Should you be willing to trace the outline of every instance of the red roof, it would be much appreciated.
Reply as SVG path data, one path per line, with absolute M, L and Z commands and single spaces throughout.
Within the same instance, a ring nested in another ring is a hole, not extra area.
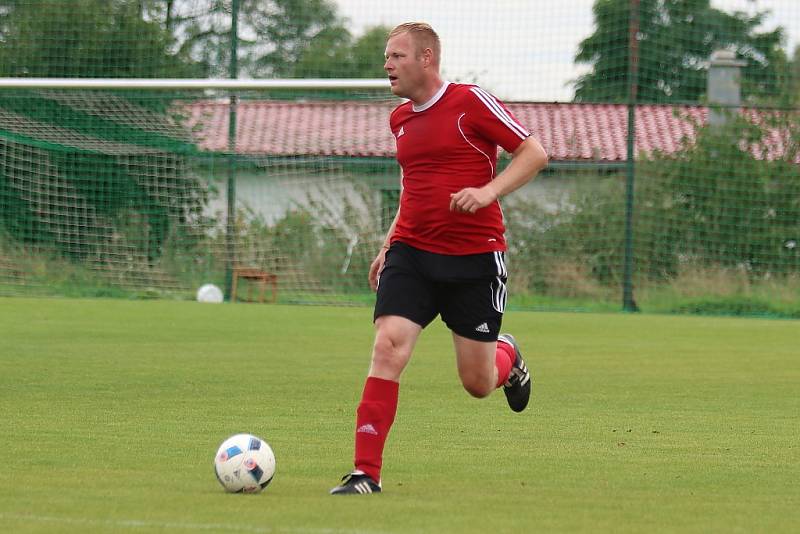
M 241 154 L 290 156 L 303 155 L 369 157 L 394 157 L 395 143 L 388 127 L 388 116 L 398 102 L 354 102 L 350 101 L 320 102 L 247 101 L 238 103 L 237 114 L 236 151 Z M 620 162 L 626 160 L 627 106 L 616 104 L 549 103 L 507 103 L 508 107 L 542 144 L 552 161 L 587 161 Z M 668 154 L 676 151 L 685 137 L 694 135 L 694 124 L 705 124 L 708 113 L 706 106 L 639 105 L 636 110 L 636 153 L 648 153 L 657 149 Z M 189 104 L 189 123 L 202 150 L 227 152 L 228 102 L 206 102 Z M 775 148 L 768 158 L 779 156 L 785 144 L 776 132 L 768 145 Z M 756 118 L 756 112 L 749 110 L 746 114 Z

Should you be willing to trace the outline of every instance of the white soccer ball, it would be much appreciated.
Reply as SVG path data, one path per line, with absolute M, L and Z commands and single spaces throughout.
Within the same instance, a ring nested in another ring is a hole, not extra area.
M 215 475 L 227 492 L 236 493 L 258 493 L 268 486 L 274 477 L 276 464 L 274 453 L 267 442 L 257 436 L 242 433 L 232 436 L 225 440 L 218 449 L 214 461 Z
M 209 303 L 222 303 L 224 298 L 223 295 L 222 290 L 214 284 L 205 284 L 198 289 L 196 297 L 198 302 Z

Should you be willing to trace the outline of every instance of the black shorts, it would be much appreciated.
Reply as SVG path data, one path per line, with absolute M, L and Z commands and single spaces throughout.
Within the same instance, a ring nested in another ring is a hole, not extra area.
M 503 252 L 493 252 L 461 256 L 443 255 L 423 251 L 400 242 L 394 242 L 386 254 L 386 261 L 380 274 L 374 316 L 396 315 L 409 319 L 424 328 L 439 314 L 450 330 L 463 337 L 480 341 L 495 341 L 499 333 L 507 298 L 506 286 L 507 276 Z

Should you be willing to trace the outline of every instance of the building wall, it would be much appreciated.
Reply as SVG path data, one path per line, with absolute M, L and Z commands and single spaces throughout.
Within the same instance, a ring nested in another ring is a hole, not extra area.
M 244 211 L 247 217 L 257 218 L 268 225 L 274 224 L 292 210 L 305 209 L 317 212 L 333 226 L 344 217 L 343 209 L 346 202 L 365 218 L 373 218 L 377 223 L 381 222 L 380 210 L 388 208 L 390 221 L 396 206 L 383 206 L 388 202 L 393 202 L 396 197 L 392 192 L 399 189 L 399 178 L 393 174 L 363 174 L 344 172 L 316 172 L 298 169 L 290 170 L 238 171 L 236 181 L 237 208 Z M 557 173 L 549 173 L 536 178 L 502 201 L 504 206 L 520 201 L 535 202 L 548 211 L 556 211 L 569 204 L 571 195 L 579 188 L 589 186 L 600 178 L 597 173 L 578 173 L 565 171 Z M 205 178 L 213 190 L 206 214 L 224 223 L 227 206 L 227 176 L 206 174 Z

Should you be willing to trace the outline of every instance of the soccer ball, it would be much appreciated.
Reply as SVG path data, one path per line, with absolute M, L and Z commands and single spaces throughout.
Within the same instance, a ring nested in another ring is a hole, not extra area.
M 274 454 L 268 443 L 262 439 L 253 435 L 244 433 L 232 436 L 225 440 L 218 449 L 214 461 L 215 475 L 227 492 L 236 493 L 257 493 L 263 490 L 273 479 L 276 464 Z
M 224 299 L 223 293 L 220 288 L 213 284 L 205 284 L 198 289 L 196 296 L 197 302 L 208 303 L 222 303 Z

